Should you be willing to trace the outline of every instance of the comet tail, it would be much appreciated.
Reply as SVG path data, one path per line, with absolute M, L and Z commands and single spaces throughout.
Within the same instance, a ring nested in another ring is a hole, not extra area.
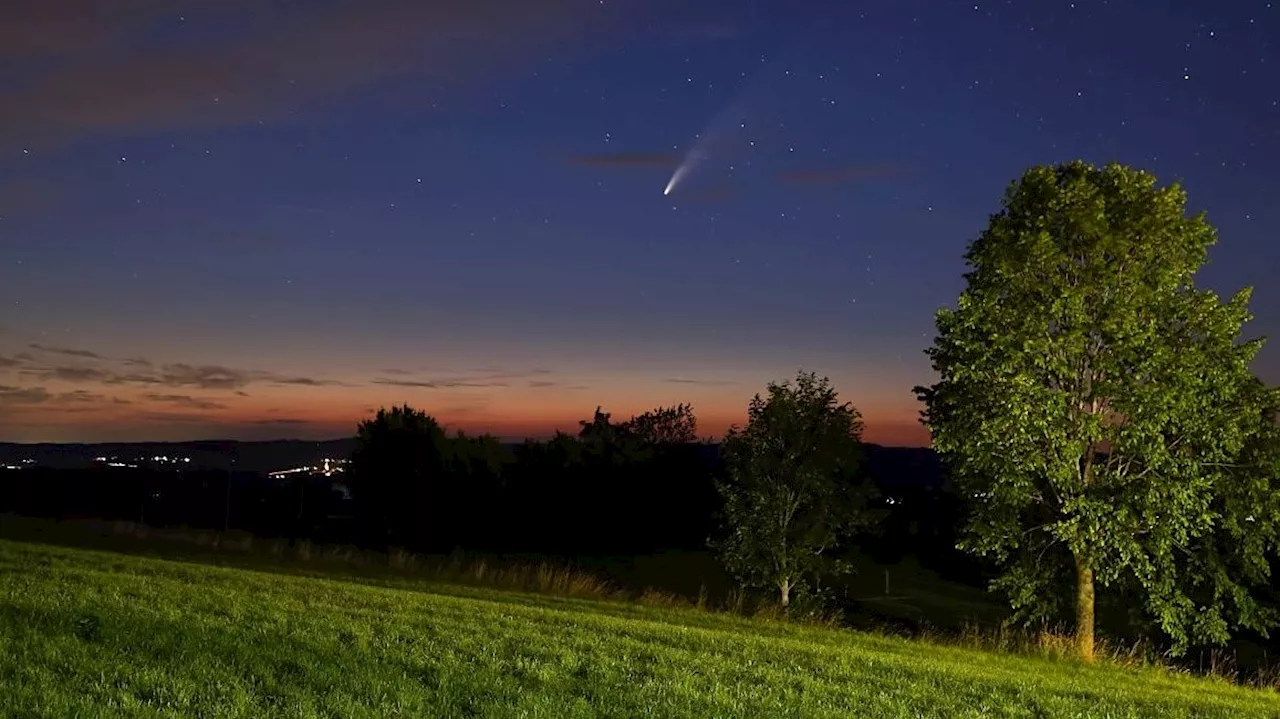
M 684 175 L 687 169 L 688 161 L 687 160 L 677 168 L 670 179 L 663 192 L 664 196 L 669 195 L 683 175 Z

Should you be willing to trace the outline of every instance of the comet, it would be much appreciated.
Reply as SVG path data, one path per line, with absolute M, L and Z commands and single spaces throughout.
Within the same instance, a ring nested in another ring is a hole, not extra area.
M 664 196 L 669 195 L 676 190 L 679 184 L 711 154 L 714 148 L 724 144 L 726 134 L 724 128 L 727 124 L 725 120 L 726 113 L 722 113 L 717 122 L 713 122 L 706 132 L 696 136 L 694 145 L 686 154 L 683 160 L 673 173 L 663 191 Z
M 777 62 L 768 65 L 737 91 L 731 102 L 713 117 L 701 133 L 695 136 L 694 142 L 680 164 L 675 169 L 663 191 L 663 196 L 670 196 L 706 160 L 713 155 L 720 156 L 739 153 L 747 146 L 746 135 L 755 131 L 756 123 L 748 123 L 748 119 L 758 116 L 762 100 L 773 84 L 773 80 L 786 68 L 785 64 Z
M 662 192 L 664 196 L 670 195 L 671 191 L 675 187 L 682 174 L 683 164 L 677 168 Z
M 670 194 L 687 172 L 690 166 L 691 156 L 687 156 L 683 162 L 677 167 L 666 186 L 663 192 L 664 197 Z

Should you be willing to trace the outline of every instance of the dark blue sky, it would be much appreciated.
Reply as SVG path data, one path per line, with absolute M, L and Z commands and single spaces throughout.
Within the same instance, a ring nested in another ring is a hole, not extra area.
M 959 295 L 965 245 L 981 230 L 1007 185 L 1029 165 L 1069 160 L 1120 161 L 1180 182 L 1221 233 L 1201 280 L 1224 293 L 1255 285 L 1253 334 L 1279 334 L 1280 304 L 1280 10 L 1257 0 L 1222 2 L 766 2 L 398 0 L 300 2 L 20 0 L 0 28 L 0 440 L 344 435 L 372 407 L 407 400 L 458 426 L 512 436 L 571 426 L 600 405 L 622 417 L 656 405 L 692 400 L 709 435 L 740 419 L 752 393 L 803 368 L 825 373 L 865 414 L 873 441 L 923 443 L 911 387 L 933 377 L 922 351 L 933 337 L 932 312 Z M 1256 369 L 1269 383 L 1280 382 L 1280 348 L 1266 348 Z M 662 191 L 679 166 L 686 168 L 669 196 Z

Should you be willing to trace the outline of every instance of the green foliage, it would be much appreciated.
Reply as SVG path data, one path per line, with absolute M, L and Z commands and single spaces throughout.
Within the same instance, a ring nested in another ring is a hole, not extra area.
M 1239 342 L 1241 327 L 1248 319 L 1248 289 L 1225 302 L 1192 281 L 1216 235 L 1202 215 L 1187 216 L 1180 186 L 1158 187 L 1152 175 L 1114 164 L 1099 168 L 1079 162 L 1031 169 L 1006 193 L 1002 208 L 965 256 L 971 269 L 957 307 L 938 312 L 936 342 L 928 352 L 940 381 L 919 389 L 935 447 L 972 504 L 964 548 L 995 559 L 1005 571 L 996 582 L 1027 621 L 1062 615 L 1064 576 L 1075 578 L 1075 562 L 1103 586 L 1130 589 L 1144 597 L 1146 610 L 1181 652 L 1191 642 L 1223 642 L 1234 625 L 1262 629 L 1274 619 L 1253 600 L 1250 590 L 1267 581 L 1269 554 L 1276 548 L 1276 431 L 1265 415 L 1277 396 L 1259 385 L 1248 369 L 1262 342 Z M 1078 628 L 1092 635 L 1091 609 Z
M 872 489 L 862 476 L 861 417 L 853 405 L 840 403 L 828 380 L 809 373 L 800 373 L 794 382 L 769 383 L 766 397 L 756 395 L 750 403 L 746 428 L 732 428 L 725 438 L 722 450 L 728 478 L 719 485 L 727 534 L 716 546 L 726 568 L 744 585 L 776 590 L 784 607 L 794 593 L 801 593 L 825 573 L 848 570 L 830 556 L 846 534 L 864 525 L 871 516 L 866 507 Z
M 759 621 L 701 611 L 563 598 L 440 584 L 362 583 L 2 542 L 0 546 L 0 717 L 204 717 L 210 719 L 356 717 L 518 717 L 568 719 L 578 717 L 1001 717 L 1028 716 L 1205 718 L 1274 717 L 1280 708 L 1276 694 L 1149 669 L 1085 668 L 1074 664 L 851 632 Z M 99 628 L 88 637 L 82 627 L 91 616 Z

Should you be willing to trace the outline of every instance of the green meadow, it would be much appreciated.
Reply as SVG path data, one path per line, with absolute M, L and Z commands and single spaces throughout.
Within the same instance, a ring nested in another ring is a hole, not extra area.
M 421 582 L 398 582 L 275 573 L 0 540 L 0 716 L 9 717 L 700 717 L 1280 717 L 1280 695 L 1272 692 L 1163 670 L 1001 653 L 704 611 Z

